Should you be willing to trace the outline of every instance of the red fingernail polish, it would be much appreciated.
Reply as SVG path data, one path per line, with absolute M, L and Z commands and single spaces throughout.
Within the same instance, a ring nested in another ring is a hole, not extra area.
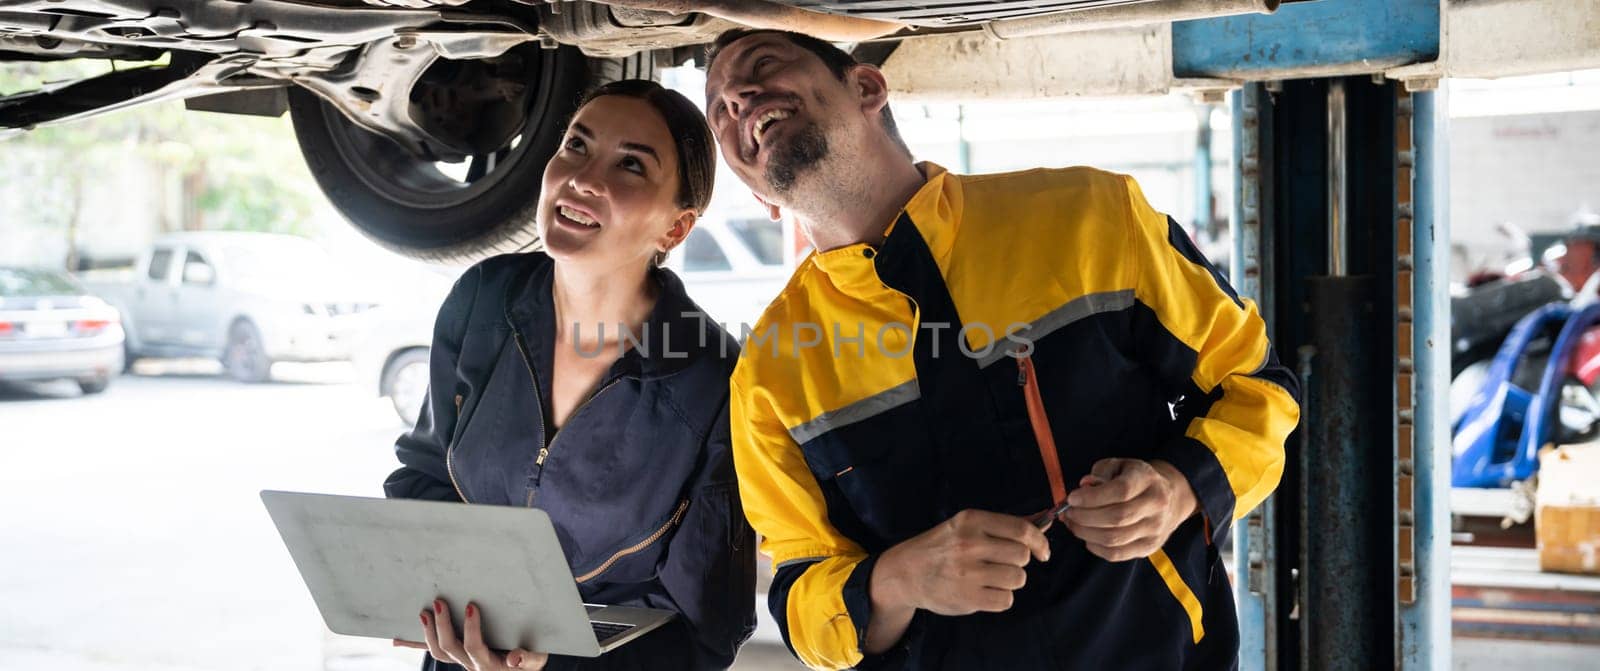
M 436 600 L 434 603 L 434 610 L 436 614 L 443 614 L 444 610 L 444 606 L 442 601 Z
M 507 657 L 507 664 L 513 666 L 520 666 L 522 661 L 520 653 L 512 652 Z
M 466 608 L 466 613 L 467 617 L 476 617 L 476 606 L 470 602 Z
M 426 612 L 422 612 L 420 615 L 420 619 L 423 625 L 428 626 L 429 622 L 428 616 Z

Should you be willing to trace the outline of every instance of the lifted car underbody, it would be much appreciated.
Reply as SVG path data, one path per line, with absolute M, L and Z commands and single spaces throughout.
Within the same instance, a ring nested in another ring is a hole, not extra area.
M 1061 0 L 1051 2 L 887 3 L 883 2 L 723 0 L 716 2 L 641 0 L 611 2 L 416 0 L 0 0 L 0 61 L 90 58 L 149 62 L 171 53 L 170 63 L 0 97 L 0 137 L 43 124 L 159 100 L 301 85 L 336 106 L 349 120 L 421 154 L 449 161 L 497 147 L 509 137 L 520 115 L 510 114 L 499 123 L 468 129 L 450 121 L 476 117 L 468 108 L 496 105 L 516 110 L 527 74 L 508 53 L 521 45 L 575 45 L 591 56 L 625 56 L 644 51 L 668 51 L 667 63 L 684 61 L 692 54 L 677 48 L 706 43 L 719 32 L 739 25 L 792 27 L 836 38 L 900 37 L 955 30 L 1002 30 L 1027 18 L 1147 4 L 1168 19 L 1179 5 L 1211 12 L 1275 9 L 1277 0 L 1182 2 L 1139 0 Z M 428 76 L 441 60 L 472 62 L 476 66 L 451 68 L 447 77 Z
M 656 68 L 689 62 L 723 30 L 739 27 L 791 29 L 854 46 L 863 60 L 879 63 L 905 38 L 963 32 L 996 40 L 1223 15 L 1275 12 L 1281 0 L 1082 0 L 918 3 L 871 0 L 618 0 L 607 2 L 524 0 L 0 0 L 0 62 L 108 59 L 118 66 L 103 74 L 22 91 L 0 91 L 0 137 L 152 102 L 185 99 L 191 109 L 276 116 L 290 111 L 308 165 L 330 199 L 361 230 L 389 248 L 421 258 L 458 261 L 534 245 L 529 222 L 541 172 L 574 101 L 589 85 L 621 77 L 653 77 Z M 438 166 L 469 161 L 465 179 L 449 177 Z

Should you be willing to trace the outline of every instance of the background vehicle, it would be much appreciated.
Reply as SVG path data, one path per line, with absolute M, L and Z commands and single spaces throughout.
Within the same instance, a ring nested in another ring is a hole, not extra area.
M 74 379 L 84 394 L 102 393 L 122 370 L 124 333 L 116 310 L 101 299 L 91 295 L 65 275 L 49 270 L 0 267 L 0 381 L 64 379 Z
M 364 337 L 356 349 L 354 361 L 363 384 L 374 384 L 378 396 L 388 398 L 399 418 L 407 425 L 414 425 L 423 403 L 428 384 L 428 358 L 434 324 L 439 308 L 458 272 L 413 272 L 405 286 L 387 293 L 379 306 L 370 313 Z
M 1453 420 L 1453 487 L 1505 488 L 1533 476 L 1539 467 L 1538 450 L 1550 444 L 1570 444 L 1592 439 L 1600 407 L 1589 387 L 1571 375 L 1571 359 L 1583 334 L 1600 319 L 1600 306 L 1574 307 L 1559 302 L 1545 305 L 1519 321 L 1500 349 L 1475 395 Z M 1538 339 L 1553 341 L 1542 352 L 1534 347 Z
M 221 359 L 230 377 L 247 382 L 267 381 L 274 361 L 315 362 L 349 360 L 367 311 L 375 304 L 360 299 L 353 279 L 343 276 L 320 247 L 307 239 L 271 234 L 235 232 L 178 233 L 159 238 L 131 271 L 116 279 L 85 282 L 90 289 L 120 309 L 127 329 L 126 348 L 128 364 L 141 357 L 204 357 Z
M 742 337 L 741 325 L 753 326 L 761 313 L 782 288 L 792 272 L 793 264 L 786 261 L 785 252 L 789 239 L 784 233 L 784 224 L 764 218 L 726 218 L 709 216 L 701 219 L 679 250 L 669 256 L 665 265 L 680 275 L 690 296 L 713 320 L 723 324 L 735 337 Z
M 763 0 L 615 0 L 608 2 L 419 0 L 206 2 L 202 0 L 0 0 L 0 62 L 90 59 L 148 62 L 148 67 L 113 67 L 103 74 L 0 96 L 0 136 L 150 102 L 183 98 L 195 109 L 274 116 L 290 112 L 304 158 L 326 195 L 355 226 L 382 245 L 417 258 L 457 263 L 528 247 L 536 241 L 531 222 L 542 171 L 582 90 L 601 80 L 655 76 L 657 68 L 684 64 L 722 30 L 741 26 L 791 28 L 841 42 L 861 43 L 859 57 L 883 63 L 903 37 L 961 32 L 1007 38 L 1036 36 L 1115 25 L 1153 25 L 1180 19 L 1276 10 L 1280 0 L 1060 0 L 1056 2 L 810 2 Z M 917 72 L 943 56 L 906 55 Z M 964 54 L 965 60 L 1004 59 L 992 54 Z M 937 88 L 940 83 L 923 81 L 913 88 Z
M 700 220 L 681 248 L 668 257 L 666 266 L 682 277 L 689 294 L 713 320 L 724 324 L 736 337 L 742 335 L 741 324 L 753 325 L 763 309 L 781 289 L 792 269 L 784 255 L 788 239 L 784 234 L 784 223 L 758 218 L 737 220 L 708 215 Z M 390 399 L 399 418 L 408 425 L 415 423 L 428 385 L 428 357 L 434 320 L 450 284 L 444 273 L 412 273 L 413 280 L 403 289 L 390 292 L 369 316 L 368 335 L 357 350 L 356 363 L 364 379 L 375 381 L 378 395 Z

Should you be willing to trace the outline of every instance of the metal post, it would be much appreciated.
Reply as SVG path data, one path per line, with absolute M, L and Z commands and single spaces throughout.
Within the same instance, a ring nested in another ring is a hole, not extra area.
M 1256 595 L 1241 593 L 1241 666 L 1269 669 L 1375 669 L 1397 667 L 1395 480 L 1396 391 L 1397 293 L 1412 295 L 1399 273 L 1404 252 L 1398 248 L 1395 157 L 1399 156 L 1395 83 L 1352 78 L 1293 80 L 1263 87 L 1256 101 L 1260 158 L 1260 292 L 1277 313 L 1269 325 L 1277 353 L 1300 374 L 1302 420 L 1289 445 L 1283 480 L 1266 512 L 1276 555 L 1269 565 L 1270 580 L 1261 604 L 1277 627 L 1265 643 L 1252 628 Z M 1243 236 L 1239 270 L 1248 282 L 1251 236 Z M 1257 554 L 1257 536 L 1244 539 L 1246 556 Z M 1235 585 L 1251 583 L 1247 573 L 1235 574 Z M 1252 165 L 1241 155 L 1241 177 Z M 1449 339 L 1429 335 L 1442 347 Z M 1247 88 L 1240 106 L 1251 102 Z M 1435 649 L 1449 639 L 1432 640 Z M 1240 197 L 1247 209 L 1253 199 Z
M 1448 143 L 1443 90 L 1412 93 L 1415 170 L 1413 245 L 1414 267 L 1414 344 L 1416 377 L 1414 478 L 1415 562 L 1415 601 L 1399 607 L 1401 669 L 1451 669 L 1450 517 L 1449 506 L 1451 452 L 1448 413 L 1450 303 L 1448 293 L 1449 234 L 1447 185 Z
M 1387 426 L 1378 424 L 1384 417 L 1372 402 L 1371 382 L 1382 377 L 1384 368 L 1370 337 L 1384 325 L 1371 308 L 1378 285 L 1373 275 L 1308 278 L 1312 316 L 1312 368 L 1303 415 L 1308 441 L 1302 456 L 1305 494 L 1302 511 L 1305 562 L 1300 584 L 1303 591 L 1300 618 L 1304 628 L 1302 665 L 1308 669 L 1378 668 L 1381 664 L 1365 665 L 1369 660 L 1393 660 L 1392 653 L 1379 650 L 1393 635 L 1371 609 L 1391 602 L 1392 582 L 1377 577 L 1390 563 L 1392 549 L 1371 542 L 1373 524 L 1387 526 L 1387 520 L 1373 520 L 1373 502 L 1390 498 L 1372 485 L 1372 468 L 1393 463 L 1387 453 L 1372 448 L 1389 445 Z
M 1328 188 L 1327 192 L 1328 214 L 1328 276 L 1338 277 L 1346 275 L 1348 254 L 1346 227 L 1346 218 L 1348 210 L 1348 193 L 1346 135 L 1346 120 L 1347 108 L 1344 81 L 1334 78 L 1329 83 L 1327 98 L 1327 133 L 1328 141 L 1327 170 Z
M 1391 303 L 1394 236 L 1393 176 L 1387 168 L 1392 157 L 1394 85 L 1333 80 L 1322 83 L 1322 100 L 1305 100 L 1305 107 L 1321 106 L 1324 179 L 1298 196 L 1310 200 L 1306 209 L 1325 209 L 1326 274 L 1306 277 L 1307 332 L 1298 356 L 1311 372 L 1303 382 L 1301 471 L 1299 609 L 1301 669 L 1385 668 L 1394 666 L 1394 457 Z M 1351 165 L 1368 167 L 1352 173 Z
M 1195 233 L 1214 240 L 1216 234 L 1212 214 L 1212 157 L 1213 153 L 1211 123 L 1214 105 L 1202 103 L 1197 105 L 1196 145 L 1194 159 L 1194 167 L 1195 173 L 1193 182 L 1195 190 L 1193 225 Z
M 1263 113 L 1264 85 L 1253 82 L 1232 93 L 1234 209 L 1229 223 L 1233 249 L 1230 271 L 1232 282 L 1241 297 L 1256 303 L 1270 329 L 1273 322 L 1271 301 L 1264 296 L 1262 260 L 1271 256 L 1264 248 L 1263 227 L 1264 176 L 1270 172 L 1268 156 L 1263 147 Z M 1239 670 L 1244 671 L 1264 671 L 1277 667 L 1277 607 L 1272 570 L 1277 558 L 1273 513 L 1276 503 L 1271 498 L 1237 522 L 1233 532 L 1234 589 L 1240 627 Z

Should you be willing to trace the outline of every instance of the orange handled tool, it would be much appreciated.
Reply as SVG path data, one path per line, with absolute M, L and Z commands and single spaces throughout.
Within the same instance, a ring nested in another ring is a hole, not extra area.
M 1045 410 L 1035 369 L 1031 357 L 1017 358 L 1019 371 L 1019 385 L 1023 386 L 1030 421 L 1051 488 L 1053 505 L 1048 509 L 1030 517 L 1030 522 L 1042 529 L 1049 526 L 1050 522 L 1066 511 L 1069 506 L 1066 501 L 1067 491 L 1061 471 L 1057 449 Z

